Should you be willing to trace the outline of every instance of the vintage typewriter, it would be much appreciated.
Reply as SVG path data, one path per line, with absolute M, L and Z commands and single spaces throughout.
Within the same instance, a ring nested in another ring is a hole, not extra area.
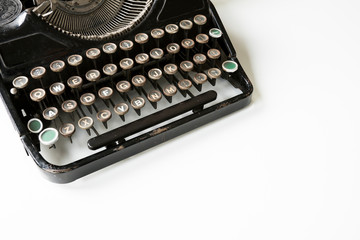
M 253 87 L 237 59 L 235 50 L 213 5 L 209 0 L 11 0 L 2 0 L 0 7 L 0 92 L 27 153 L 51 181 L 62 183 L 69 182 L 126 158 L 244 107 L 250 103 Z

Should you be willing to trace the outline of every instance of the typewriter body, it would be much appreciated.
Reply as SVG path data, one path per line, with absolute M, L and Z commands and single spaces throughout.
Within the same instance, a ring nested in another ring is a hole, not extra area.
M 208 0 L 72 0 L 5 0 L 0 10 L 0 93 L 27 153 L 32 157 L 39 168 L 52 182 L 67 183 L 143 151 L 244 107 L 250 103 L 253 87 L 237 59 L 235 51 L 223 25 L 212 3 Z

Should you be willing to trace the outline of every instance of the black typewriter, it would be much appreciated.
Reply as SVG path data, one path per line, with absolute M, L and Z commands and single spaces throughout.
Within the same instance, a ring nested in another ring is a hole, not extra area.
M 67 183 L 159 144 L 244 107 L 250 103 L 253 87 L 236 57 L 236 52 L 214 7 L 209 0 L 12 0 L 1 0 L 0 8 L 0 92 L 25 149 L 45 175 L 53 182 Z

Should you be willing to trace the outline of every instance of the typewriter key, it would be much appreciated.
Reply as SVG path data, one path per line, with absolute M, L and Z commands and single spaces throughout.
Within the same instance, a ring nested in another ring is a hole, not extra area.
M 75 91 L 75 95 L 78 100 L 79 96 L 79 90 L 81 90 L 81 88 L 83 81 L 81 77 L 77 76 L 73 76 L 69 78 L 67 82 L 67 85 L 71 88 L 74 93 Z
M 177 89 L 176 86 L 172 85 L 167 85 L 169 86 L 166 86 L 163 90 L 164 95 L 168 102 L 171 103 L 172 103 L 172 97 L 177 93 Z
M 157 102 L 158 102 L 162 99 L 162 95 L 160 91 L 156 90 L 154 90 L 150 91 L 147 95 L 147 97 L 149 101 L 155 110 L 156 108 L 157 110 Z
M 208 43 L 209 41 L 209 36 L 205 34 L 198 34 L 196 37 L 196 41 L 199 45 L 199 52 L 202 53 L 203 53 L 203 51 L 204 45 Z
M 30 93 L 30 99 L 35 102 L 38 102 L 39 104 L 40 110 L 43 111 L 46 106 L 46 105 L 43 100 L 46 98 L 46 93 L 44 89 L 39 88 L 32 90 Z
M 178 52 L 179 54 L 180 48 L 180 46 L 176 43 L 171 43 L 167 45 L 166 49 L 168 53 L 172 56 L 172 63 L 175 63 L 175 59 L 176 61 L 175 57 Z
M 213 28 L 209 30 L 209 34 L 211 38 L 212 36 L 213 40 L 213 45 L 212 43 L 213 48 L 216 48 L 218 44 L 218 43 L 217 39 L 221 38 L 223 34 L 221 30 L 217 28 Z
M 186 79 L 183 79 L 178 82 L 178 88 L 181 90 L 179 91 L 185 98 L 187 94 L 191 97 L 195 97 L 194 96 L 189 90 L 192 86 L 192 82 L 190 80 Z
M 211 58 L 211 67 L 215 67 L 216 65 L 216 60 L 220 58 L 221 56 L 221 52 L 217 49 L 209 49 L 207 53 L 207 55 L 209 58 L 210 60 Z
M 116 88 L 120 95 L 123 99 L 124 100 L 126 101 L 127 100 L 130 102 L 131 101 L 127 93 L 131 90 L 131 86 L 130 82 L 126 81 L 120 81 L 116 84 Z
M 137 75 L 132 78 L 132 83 L 135 87 L 135 88 L 139 95 L 141 95 L 141 93 L 145 93 L 143 94 L 146 95 L 146 91 L 143 89 L 143 85 L 144 86 L 146 82 L 146 78 L 142 75 Z
M 76 112 L 79 118 L 81 118 L 81 116 L 77 109 L 77 107 L 78 105 L 76 101 L 72 100 L 65 100 L 61 105 L 62 110 L 67 113 L 70 113 L 71 118 L 74 122 L 75 120 L 74 112 Z M 85 113 L 83 113 L 83 116 L 85 116 Z
M 188 34 L 189 30 L 191 30 L 193 26 L 193 22 L 189 20 L 182 20 L 179 25 L 180 25 L 180 28 L 184 30 L 184 34 L 185 38 L 188 38 Z
M 23 91 L 23 93 L 26 97 L 27 101 L 29 101 L 29 98 L 27 93 L 25 89 L 28 86 L 29 82 L 28 78 L 25 76 L 20 76 L 18 77 L 17 77 L 13 80 L 12 85 L 13 85 L 15 89 L 22 91 Z M 16 95 L 20 93 L 17 90 L 16 94 L 11 93 L 11 94 Z
M 189 75 L 189 71 L 190 73 L 194 68 L 194 64 L 190 61 L 184 61 L 180 63 L 180 69 L 184 72 L 183 76 L 186 80 L 187 79 Z
M 141 110 L 145 105 L 145 99 L 141 97 L 136 97 L 131 100 L 131 105 L 135 111 L 140 117 L 141 115 Z
M 160 59 L 162 59 L 164 55 L 164 51 L 162 49 L 158 48 L 155 48 L 151 50 L 150 53 L 150 57 L 154 59 L 155 61 L 156 59 L 156 64 L 157 68 L 160 68 L 159 61 L 160 63 Z
M 101 51 L 97 48 L 92 48 L 88 50 L 87 49 L 86 54 L 87 58 L 92 60 L 94 65 L 94 68 L 97 69 L 97 65 L 96 60 L 100 57 L 101 53 Z
M 117 104 L 114 108 L 114 112 L 124 121 L 125 121 L 125 114 L 128 113 L 129 110 L 129 106 L 125 103 L 121 103 Z
M 88 135 L 91 136 L 91 134 L 90 130 L 91 128 L 98 137 L 99 134 L 94 127 L 94 122 L 92 118 L 87 116 L 84 117 L 78 120 L 78 126 L 82 129 L 87 131 Z
M 44 90 L 43 76 L 44 77 L 46 73 L 46 69 L 43 67 L 40 66 L 38 67 L 33 68 L 30 72 L 30 74 L 33 79 L 40 80 L 41 86 Z
M 204 84 L 207 80 L 207 75 L 206 75 L 203 73 L 199 73 L 195 74 L 195 75 L 193 79 L 195 83 L 194 85 L 196 89 L 200 92 L 202 88 L 202 84 Z
M 45 128 L 39 135 L 39 139 L 40 143 L 44 145 L 44 146 L 48 146 L 50 148 L 56 148 L 55 144 L 58 140 L 59 139 L 59 135 L 58 131 L 54 128 Z
M 98 113 L 98 110 L 96 106 L 95 107 L 95 102 L 96 98 L 94 94 L 90 93 L 86 93 L 84 94 L 80 97 L 80 101 L 83 105 L 87 107 L 87 108 L 91 115 L 93 112 L 91 107 L 93 107 L 96 113 L 97 111 Z
M 120 42 L 119 46 L 121 50 L 125 52 L 125 55 L 128 59 L 129 57 L 129 52 L 133 49 L 134 43 L 130 40 L 124 40 Z
M 61 104 L 64 100 L 64 97 L 63 99 L 62 95 L 65 91 L 65 85 L 63 83 L 59 82 L 52 84 L 49 89 L 51 94 L 54 95 L 58 104 L 61 105 Z
M 207 69 L 207 74 L 210 79 L 209 80 L 210 84 L 214 86 L 216 85 L 216 79 L 220 77 L 221 75 L 221 70 L 217 68 L 212 68 L 208 70 Z
M 141 51 L 144 52 L 145 52 L 144 45 L 145 44 L 148 42 L 149 38 L 149 36 L 145 33 L 140 33 L 136 35 L 135 38 L 135 42 L 139 44 L 141 47 Z
M 193 58 L 193 61 L 196 62 L 194 63 L 198 65 L 198 69 L 197 70 L 198 72 L 202 72 L 203 66 L 206 62 L 207 61 L 207 57 L 204 54 L 200 53 L 199 54 L 195 54 Z
M 61 73 L 65 68 L 65 66 L 66 66 L 64 61 L 60 60 L 55 60 L 57 61 L 53 61 L 50 65 L 50 70 L 53 72 L 58 73 L 59 81 L 62 82 L 63 82 L 62 76 Z
M 108 64 L 103 67 L 103 73 L 108 76 L 110 76 L 110 81 L 112 86 L 114 86 L 113 78 L 113 74 L 114 75 L 117 73 L 118 69 L 116 65 L 114 64 Z
M 76 55 L 78 54 L 69 56 L 67 60 L 69 65 L 75 67 L 77 72 L 77 75 L 80 75 L 79 69 L 79 65 L 81 65 L 83 61 L 83 57 L 80 55 Z
M 92 70 L 88 71 L 85 75 L 86 79 L 91 82 L 92 82 L 94 90 L 94 92 L 97 92 L 96 86 L 96 82 L 101 78 L 101 75 L 99 71 L 97 70 Z
M 53 121 L 54 124 L 57 129 L 57 125 L 55 120 L 59 117 L 60 122 L 63 123 L 61 118 L 59 116 L 59 112 L 57 108 L 55 107 L 48 107 L 50 108 L 46 108 L 43 112 L 43 114 L 42 114 L 44 119 L 49 121 Z
M 151 32 L 151 36 L 155 39 L 156 47 L 159 48 L 160 46 L 160 39 L 164 37 L 165 33 L 165 31 L 159 28 L 155 28 L 157 29 L 153 29 Z
M 198 34 L 202 33 L 202 27 L 207 23 L 207 19 L 206 16 L 202 15 L 196 15 L 194 18 L 194 22 L 197 26 L 198 24 Z
M 98 112 L 96 116 L 99 121 L 102 122 L 105 128 L 108 129 L 108 127 L 107 122 L 111 119 L 112 115 L 112 113 L 108 110 L 100 110 L 102 111 Z
M 238 69 L 238 65 L 235 61 L 229 60 L 224 62 L 223 61 L 222 68 L 225 72 L 229 74 L 232 73 L 236 72 Z
M 141 53 L 137 55 L 136 54 L 135 60 L 137 64 L 141 65 L 142 69 L 142 71 L 141 69 L 143 76 L 145 73 L 145 64 L 149 62 L 149 55 L 145 53 Z
M 125 58 L 121 60 L 119 64 L 121 68 L 125 71 L 126 71 L 126 77 L 127 81 L 130 81 L 130 71 L 134 65 L 134 61 L 130 58 Z
M 171 84 L 173 84 L 174 80 L 174 75 L 178 72 L 178 68 L 177 65 L 173 64 L 168 64 L 164 66 L 164 71 L 167 76 L 167 81 Z
M 71 144 L 72 142 L 73 144 L 72 137 L 74 133 L 75 133 L 76 129 L 74 125 L 75 124 L 70 123 L 66 123 L 62 125 L 61 125 L 59 129 L 60 134 L 64 137 L 67 138 L 69 138 Z
M 190 56 L 190 49 L 193 49 L 195 47 L 195 43 L 194 40 L 190 39 L 184 39 L 184 41 L 183 39 L 181 43 L 182 47 L 186 50 L 186 60 L 189 60 Z
M 151 69 L 148 73 L 148 76 L 154 88 L 158 89 L 159 88 L 158 79 L 159 81 L 162 77 L 162 72 L 161 70 L 157 68 L 155 68 Z
M 37 118 L 32 118 L 34 119 L 30 119 L 27 124 L 27 127 L 30 132 L 36 134 L 41 132 L 43 128 L 43 124 L 41 120 Z
M 98 91 L 99 98 L 100 97 L 108 108 L 109 106 L 110 108 L 109 103 L 113 106 L 115 105 L 111 98 L 113 95 L 113 89 L 109 87 L 104 87 L 102 88 Z
M 168 24 L 167 26 L 166 24 L 165 30 L 170 36 L 170 41 L 173 42 L 174 42 L 175 38 L 175 34 L 178 33 L 179 29 L 179 27 L 175 24 Z
M 108 56 L 109 54 L 110 62 L 113 63 L 113 55 L 117 50 L 117 45 L 113 43 L 108 43 L 104 44 L 102 48 L 104 53 L 106 53 Z

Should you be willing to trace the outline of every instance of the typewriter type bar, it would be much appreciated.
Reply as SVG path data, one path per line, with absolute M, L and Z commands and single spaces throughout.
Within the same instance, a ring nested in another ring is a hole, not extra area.
M 125 0 L 123 7 L 119 5 L 119 14 L 126 17 L 130 22 L 127 29 L 115 29 L 116 21 L 102 26 L 94 26 L 93 30 L 74 32 L 84 19 L 74 10 L 73 17 L 78 17 L 78 24 L 73 26 L 71 22 L 64 26 L 43 9 L 36 7 L 23 12 L 25 18 L 21 30 L 10 24 L 1 30 L 6 41 L 0 41 L 1 59 L 0 63 L 1 71 L 0 92 L 27 152 L 50 180 L 59 183 L 67 183 L 143 151 L 242 108 L 250 103 L 253 87 L 236 57 L 236 53 L 216 11 L 209 0 L 178 1 L 140 0 L 135 8 L 130 0 Z M 31 58 L 16 54 L 26 45 L 18 36 L 34 44 Z M 61 12 L 62 7 L 66 8 L 68 3 L 60 2 L 56 13 L 59 18 L 70 12 Z M 97 6 L 90 4 L 95 15 L 96 9 L 108 10 L 107 2 Z M 72 26 L 73 32 L 66 31 L 66 26 Z M 48 22 L 52 22 L 57 28 L 48 27 Z M 38 49 L 50 49 L 46 54 Z M 13 54 L 9 54 L 15 47 L 17 51 Z

